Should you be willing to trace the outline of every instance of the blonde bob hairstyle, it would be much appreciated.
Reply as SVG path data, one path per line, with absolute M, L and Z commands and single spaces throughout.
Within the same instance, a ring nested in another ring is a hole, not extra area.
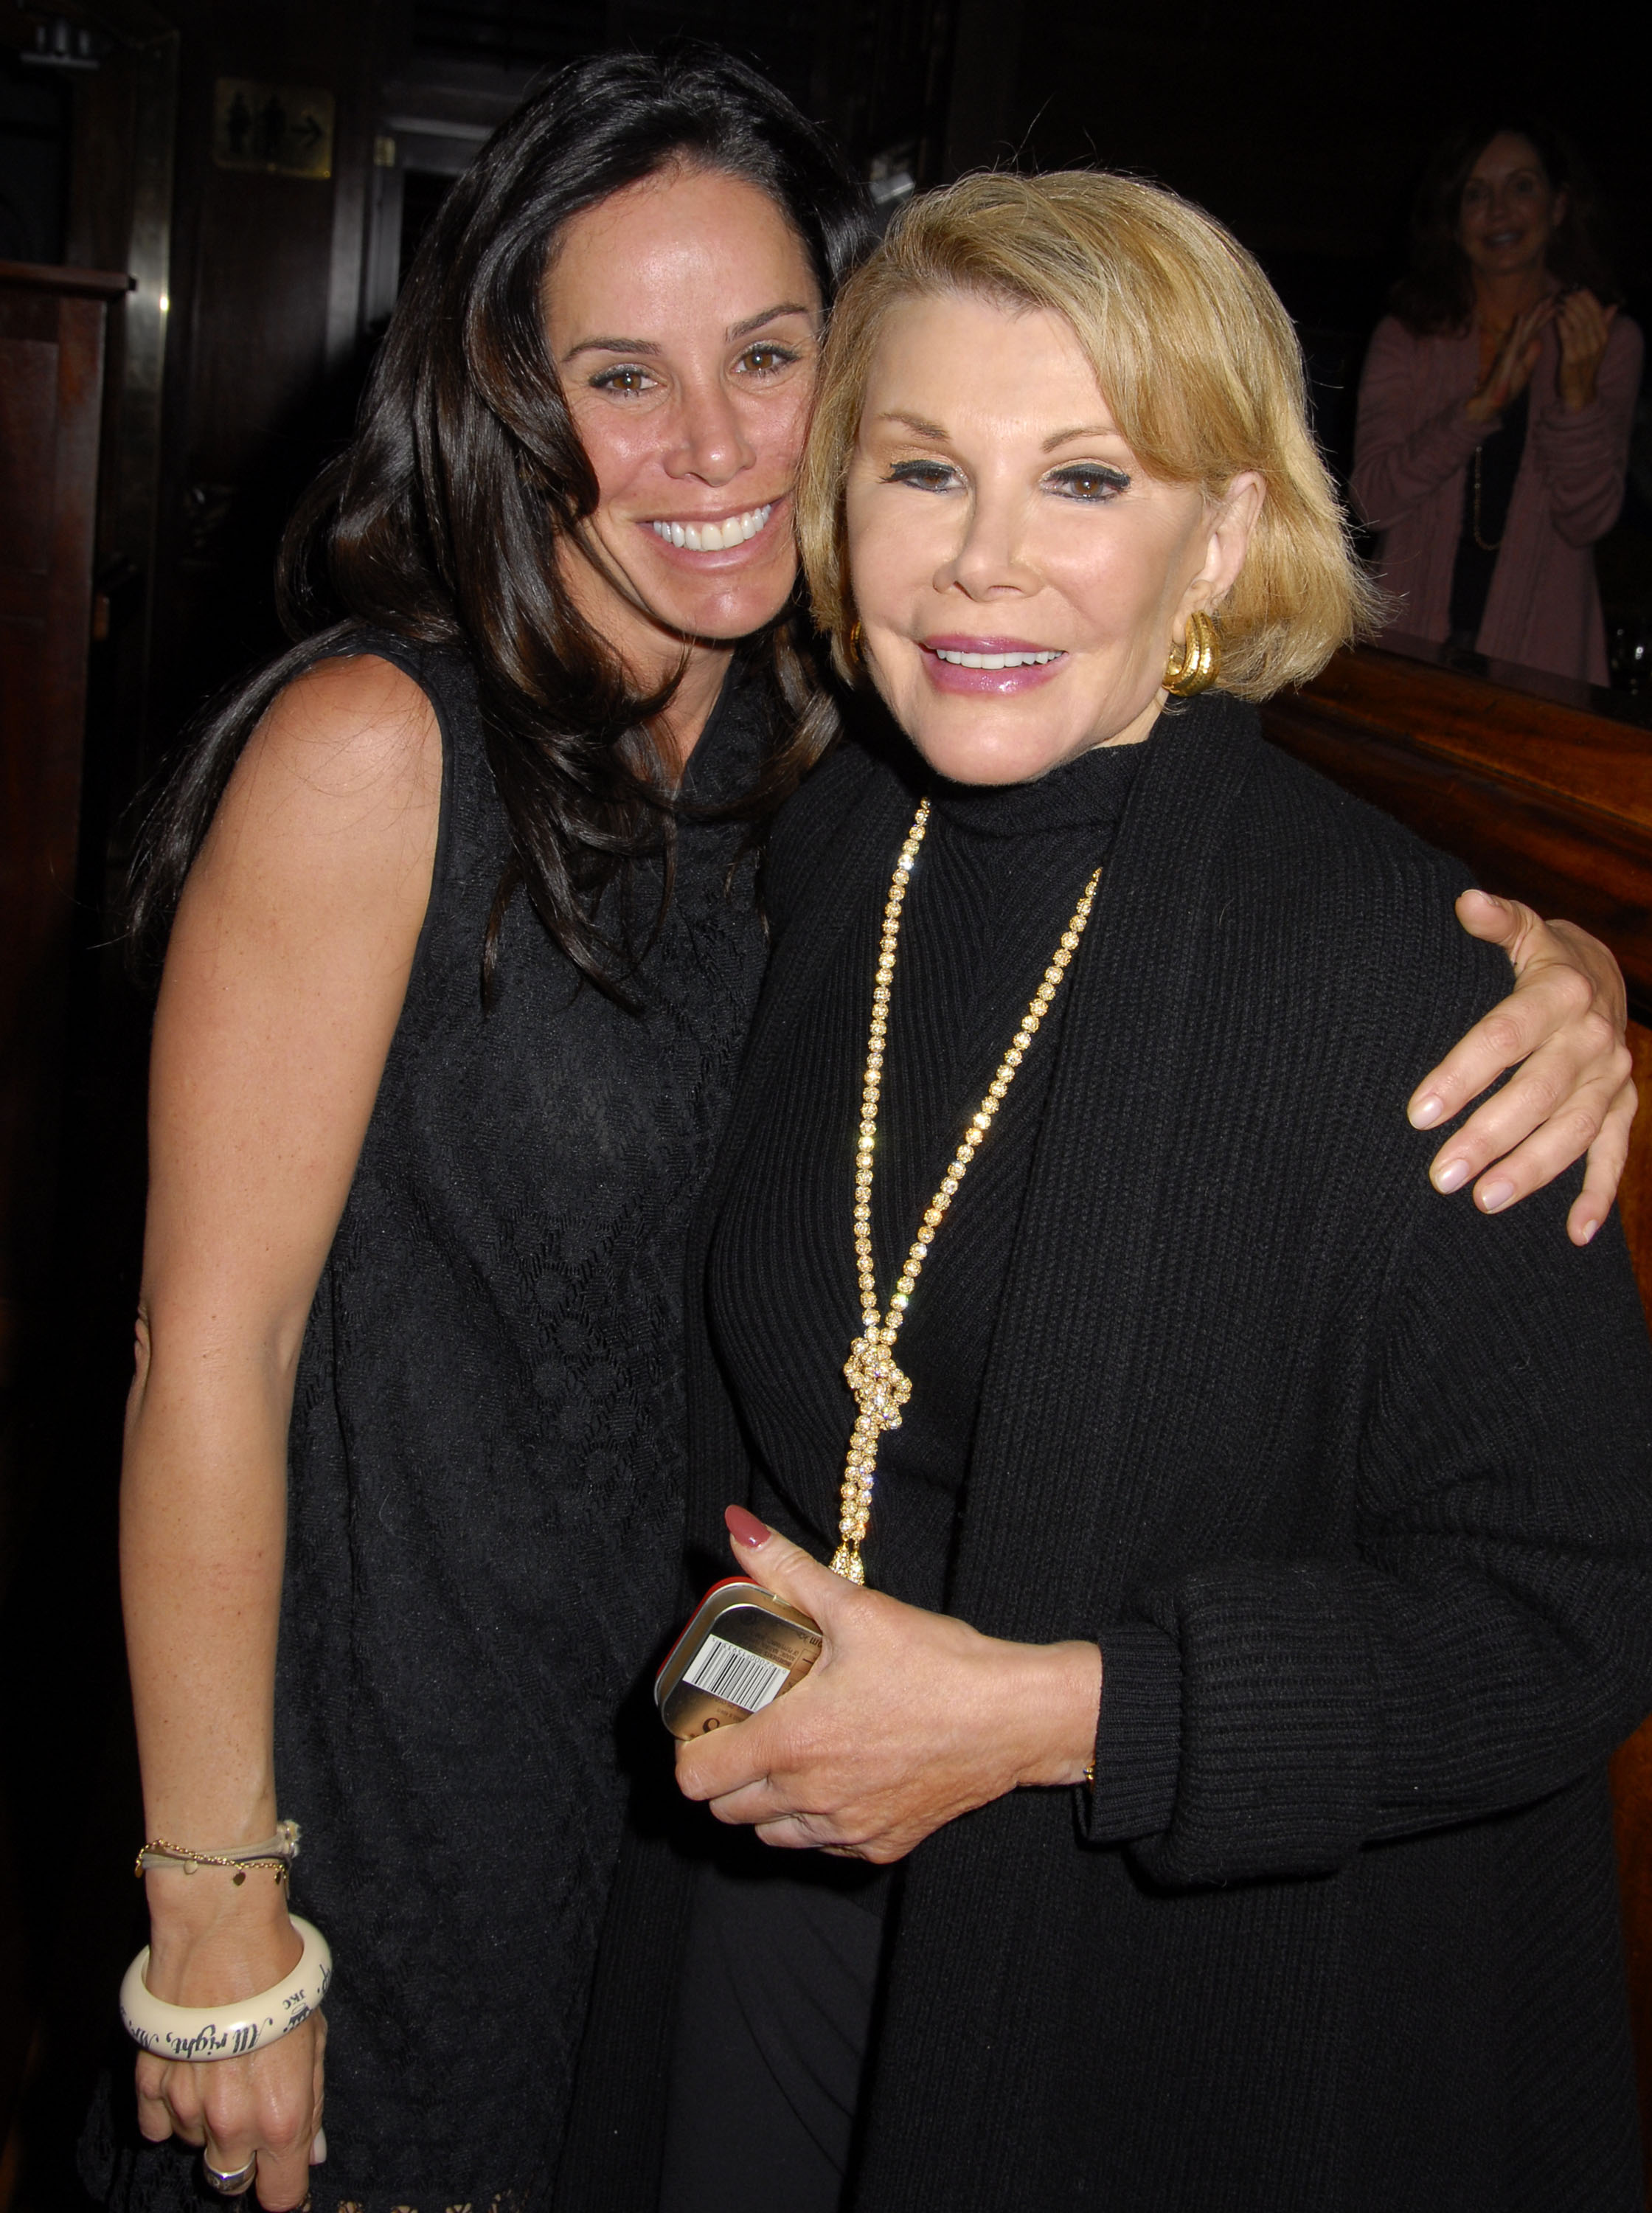
M 1339 646 L 1375 629 L 1379 600 L 1349 541 L 1346 521 L 1308 427 L 1301 351 L 1287 314 L 1254 259 L 1210 216 L 1163 189 L 1106 173 L 1058 172 L 1036 178 L 976 174 L 909 204 L 881 247 L 840 293 L 823 357 L 816 406 L 797 492 L 797 525 L 814 615 L 845 675 L 854 611 L 844 544 L 844 497 L 874 355 L 888 311 L 910 298 L 962 292 L 1060 314 L 1075 332 L 1122 435 L 1145 471 L 1164 481 L 1198 485 L 1216 499 L 1241 472 L 1256 471 L 1267 488 L 1241 572 L 1220 608 L 1222 688 L 1253 701 L 1314 675 Z

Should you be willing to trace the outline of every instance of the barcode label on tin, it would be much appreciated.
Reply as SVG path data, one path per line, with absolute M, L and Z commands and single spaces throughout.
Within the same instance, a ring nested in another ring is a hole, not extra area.
M 779 1694 L 789 1673 L 789 1667 L 737 1646 L 713 1633 L 707 1640 L 682 1680 L 687 1684 L 753 1713 L 761 1710 Z

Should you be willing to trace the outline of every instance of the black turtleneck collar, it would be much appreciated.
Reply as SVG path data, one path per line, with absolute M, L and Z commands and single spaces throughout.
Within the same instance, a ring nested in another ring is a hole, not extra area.
M 1141 743 L 1097 747 L 1031 782 L 1005 785 L 968 785 L 932 775 L 925 782 L 935 814 L 965 832 L 988 838 L 1018 838 L 1039 832 L 1090 826 L 1112 830 L 1120 818 L 1142 757 L 1153 741 L 1151 735 Z

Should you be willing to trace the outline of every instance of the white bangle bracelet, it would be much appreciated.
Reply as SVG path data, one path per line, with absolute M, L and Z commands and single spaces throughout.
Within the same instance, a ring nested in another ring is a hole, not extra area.
M 141 2048 L 164 2059 L 185 2062 L 207 2062 L 246 2056 L 289 2033 L 322 2004 L 332 1976 L 332 1955 L 325 1938 L 312 1923 L 295 1915 L 290 1920 L 303 1941 L 299 1964 L 283 1982 L 253 1997 L 215 2008 L 183 2007 L 159 1999 L 149 1989 L 143 1977 L 150 1957 L 148 1946 L 131 1961 L 123 1980 L 119 2001 L 126 2031 Z

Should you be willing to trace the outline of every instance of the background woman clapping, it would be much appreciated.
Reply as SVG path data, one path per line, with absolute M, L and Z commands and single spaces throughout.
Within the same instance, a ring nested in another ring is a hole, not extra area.
M 1465 131 L 1440 151 L 1419 193 L 1411 266 L 1372 341 L 1361 388 L 1351 494 L 1367 521 L 1383 534 L 1382 563 L 1395 631 L 1604 684 L 1608 675 L 1592 546 L 1614 525 L 1622 502 L 1630 424 L 1643 352 L 1640 331 L 1618 314 L 1568 148 L 1539 125 Z

